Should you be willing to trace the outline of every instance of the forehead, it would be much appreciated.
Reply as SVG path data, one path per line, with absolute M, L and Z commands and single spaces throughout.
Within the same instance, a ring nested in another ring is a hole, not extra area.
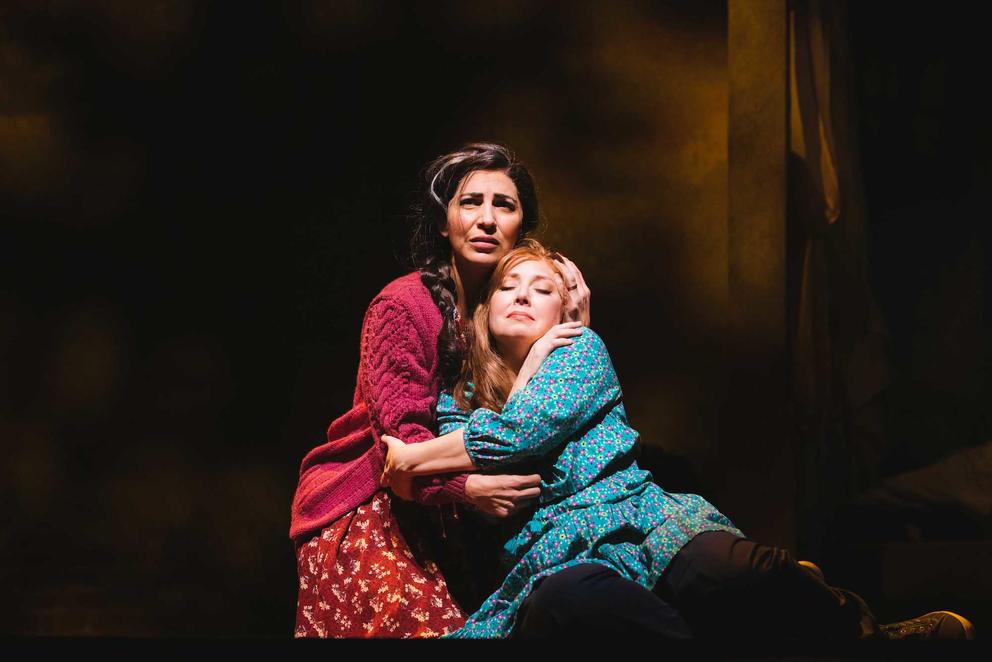
M 526 280 L 542 277 L 554 280 L 556 274 L 551 265 L 546 260 L 528 259 L 509 268 L 504 275 L 505 278 L 518 278 Z
M 460 193 L 480 192 L 484 193 L 490 191 L 500 194 L 516 197 L 517 189 L 512 179 L 505 173 L 501 171 L 475 170 L 471 172 L 463 178 L 459 188 Z

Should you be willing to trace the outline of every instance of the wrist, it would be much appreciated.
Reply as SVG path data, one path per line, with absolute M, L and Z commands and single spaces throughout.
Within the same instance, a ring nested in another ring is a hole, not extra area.
M 479 474 L 469 474 L 466 479 L 464 485 L 464 492 L 466 499 L 473 502 L 479 495 L 478 489 L 479 489 Z

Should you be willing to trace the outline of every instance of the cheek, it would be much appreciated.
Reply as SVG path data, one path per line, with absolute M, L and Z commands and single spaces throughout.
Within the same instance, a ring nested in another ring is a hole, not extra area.
M 491 328 L 501 322 L 503 313 L 506 311 L 507 303 L 507 298 L 503 293 L 497 292 L 490 299 L 490 306 L 489 310 L 488 323 Z
M 449 208 L 447 216 L 446 232 L 442 233 L 450 239 L 463 238 L 465 235 L 466 223 L 462 211 L 459 207 Z
M 512 244 L 516 243 L 519 237 L 522 224 L 522 215 L 518 214 L 508 218 L 505 221 L 502 228 L 502 232 Z
M 556 299 L 546 299 L 542 304 L 540 308 L 540 321 L 543 328 L 542 334 L 561 321 L 561 303 Z

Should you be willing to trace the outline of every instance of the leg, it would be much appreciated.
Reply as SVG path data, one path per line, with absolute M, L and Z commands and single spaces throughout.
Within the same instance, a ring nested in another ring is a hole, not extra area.
M 649 634 L 674 639 L 686 639 L 690 637 L 690 630 L 678 611 L 654 594 L 636 583 L 623 578 L 614 571 L 600 564 L 588 563 L 570 567 L 540 580 L 521 607 L 512 637 L 529 639 L 564 635 L 577 637 Z
M 822 579 L 796 562 L 786 550 L 759 544 L 726 532 L 700 533 L 683 547 L 671 562 L 655 588 L 657 594 L 682 612 L 696 634 L 701 636 L 730 635 L 751 639 L 789 638 L 845 640 L 877 636 L 878 627 L 874 617 L 862 599 L 853 593 L 827 585 Z

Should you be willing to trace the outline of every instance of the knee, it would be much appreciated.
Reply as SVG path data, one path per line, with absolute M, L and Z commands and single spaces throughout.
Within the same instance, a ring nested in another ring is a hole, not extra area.
M 697 535 L 680 551 L 680 555 L 684 553 L 687 564 L 697 576 L 730 587 L 740 584 L 748 585 L 770 579 L 779 575 L 783 569 L 790 565 L 790 556 L 786 550 L 764 545 L 722 531 L 720 532 L 707 532 Z
M 586 599 L 596 590 L 596 586 L 616 573 L 603 565 L 591 563 L 576 565 L 543 578 L 528 597 L 529 607 L 536 611 L 561 613 L 573 611 L 578 605 L 587 605 L 594 601 Z
M 595 622 L 594 609 L 601 604 L 594 595 L 595 589 L 602 579 L 616 573 L 600 564 L 589 563 L 577 565 L 555 573 L 540 580 L 522 604 L 513 637 L 526 638 L 536 638 L 581 632 L 590 621 Z

